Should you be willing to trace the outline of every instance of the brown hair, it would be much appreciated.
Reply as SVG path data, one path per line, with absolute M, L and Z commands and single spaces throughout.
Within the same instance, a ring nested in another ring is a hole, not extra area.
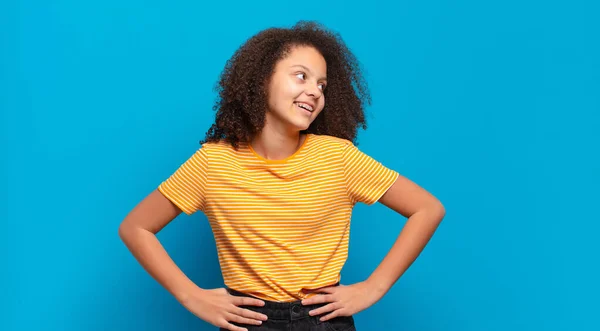
M 343 42 L 339 34 L 329 31 L 320 24 L 313 21 L 300 21 L 290 29 L 280 28 L 270 28 L 260 32 L 245 42 L 227 62 L 214 89 L 219 97 L 212 109 L 216 111 L 215 122 L 206 133 L 205 139 L 201 143 L 225 140 L 237 149 L 239 142 L 249 142 L 264 126 L 267 107 L 267 89 L 268 83 L 275 69 L 275 64 L 286 56 L 294 46 L 311 46 L 320 52 L 326 61 L 328 81 L 324 94 L 326 98 L 324 109 L 303 133 L 309 133 L 334 136 L 355 142 L 358 127 L 367 128 L 364 113 L 364 104 L 370 104 L 371 100 L 367 84 L 362 75 L 359 62 Z

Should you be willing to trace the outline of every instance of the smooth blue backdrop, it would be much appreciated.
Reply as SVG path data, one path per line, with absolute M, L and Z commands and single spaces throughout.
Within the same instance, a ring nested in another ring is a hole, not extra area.
M 107 0 L 103 1 L 15 1 L 1 4 L 0 16 L 1 202 L 2 254 L 0 330 L 215 330 L 183 308 L 139 266 L 117 236 L 118 226 L 130 209 L 192 154 L 214 118 L 212 88 L 227 59 L 247 38 L 264 28 L 291 25 L 300 19 L 316 19 L 339 32 L 364 66 L 374 102 L 368 109 L 370 129 L 360 133 L 359 148 L 436 194 L 446 207 L 447 217 L 418 260 L 380 302 L 356 316 L 358 330 L 470 331 L 517 330 L 599 330 L 599 232 L 600 69 L 599 6 L 593 1 L 487 1 L 318 2 L 247 1 L 185 2 Z M 359 204 L 353 216 L 349 259 L 343 271 L 342 284 L 365 280 L 386 254 L 406 220 L 379 204 L 369 207 Z M 159 239 L 182 269 L 202 288 L 223 286 L 211 231 L 203 214 L 180 217 L 159 233 Z

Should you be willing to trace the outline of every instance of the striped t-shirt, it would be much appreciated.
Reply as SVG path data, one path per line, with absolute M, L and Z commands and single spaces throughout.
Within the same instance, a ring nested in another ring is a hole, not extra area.
M 330 136 L 308 134 L 301 147 L 291 156 L 282 160 L 268 160 L 257 154 L 248 143 L 241 143 L 237 151 L 226 142 L 205 143 L 167 179 L 158 186 L 159 191 L 188 215 L 200 210 L 207 216 L 215 238 L 220 266 L 225 286 L 262 299 L 283 302 L 298 300 L 311 296 L 310 291 L 339 282 L 341 270 L 347 259 L 350 222 L 353 206 L 358 202 L 373 205 L 389 188 L 399 175 L 396 171 L 389 169 L 354 146 L 351 141 Z

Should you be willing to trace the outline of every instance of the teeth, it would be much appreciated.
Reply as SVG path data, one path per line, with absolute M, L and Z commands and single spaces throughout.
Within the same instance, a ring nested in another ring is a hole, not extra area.
M 311 113 L 313 109 L 312 108 L 310 105 L 303 103 L 297 103 L 298 106 L 305 109 L 311 111 Z

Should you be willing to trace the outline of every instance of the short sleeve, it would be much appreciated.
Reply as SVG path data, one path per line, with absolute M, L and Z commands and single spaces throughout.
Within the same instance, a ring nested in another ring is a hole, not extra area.
M 188 215 L 190 215 L 199 210 L 204 211 L 208 169 L 208 160 L 206 152 L 204 148 L 200 148 L 187 160 L 168 178 L 159 185 L 158 189 L 163 195 L 177 206 Z
M 378 201 L 393 184 L 400 174 L 385 166 L 360 150 L 350 142 L 346 146 L 343 152 L 343 156 L 344 178 L 348 195 L 353 203 L 360 202 L 371 205 Z

